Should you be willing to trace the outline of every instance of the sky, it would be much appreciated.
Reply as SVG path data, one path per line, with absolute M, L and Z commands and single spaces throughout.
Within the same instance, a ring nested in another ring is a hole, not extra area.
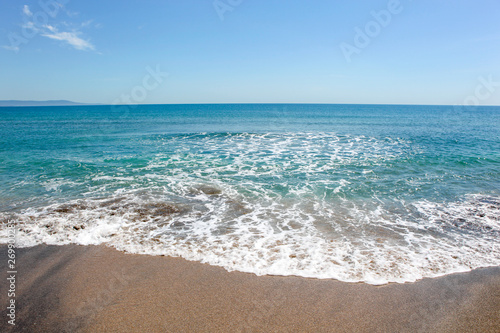
M 103 1 L 49 0 L 30 1 L 3 0 L 0 5 L 0 100 L 69 100 L 85 103 L 120 104 L 215 103 L 311 103 L 500 105 L 500 2 L 496 0 L 373 0 L 369 1 L 297 0 L 110 0 Z

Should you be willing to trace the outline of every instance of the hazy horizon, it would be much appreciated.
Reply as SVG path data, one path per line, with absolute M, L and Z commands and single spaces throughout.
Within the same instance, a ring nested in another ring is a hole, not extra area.
M 475 106 L 470 106 L 457 104 L 453 105 L 449 104 L 414 104 L 392 103 L 317 103 L 313 102 L 307 103 L 261 103 L 257 102 L 247 103 L 240 103 L 236 102 L 232 103 L 201 103 L 141 103 L 133 104 L 91 103 L 93 102 L 84 103 L 76 101 L 64 100 L 47 100 L 43 101 L 25 100 L 0 100 L 0 107 L 49 106 L 108 106 L 121 105 L 142 106 L 165 105 L 248 105 L 322 105 L 372 105 L 381 106 L 385 105 L 390 106 L 444 106 L 461 107 L 465 109 L 473 110 Z M 2 104 L 6 102 L 33 103 L 28 105 L 16 105 Z M 500 105 L 477 105 L 477 107 L 499 107 Z M 63 102 L 68 104 L 47 104 L 50 102 Z M 35 103 L 42 103 L 39 105 Z

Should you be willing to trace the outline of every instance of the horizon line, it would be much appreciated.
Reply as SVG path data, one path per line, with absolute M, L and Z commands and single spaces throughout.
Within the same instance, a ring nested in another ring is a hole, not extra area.
M 5 102 L 30 102 L 34 103 L 59 102 L 68 102 L 72 104 L 64 105 L 18 105 L 0 105 L 0 107 L 65 107 L 76 106 L 74 107 L 83 106 L 113 106 L 117 107 L 124 106 L 143 106 L 166 105 L 260 105 L 335 105 L 377 105 L 400 106 L 443 106 L 466 107 L 500 107 L 500 105 L 474 105 L 452 104 L 422 104 L 400 103 L 332 103 L 310 102 L 220 102 L 198 103 L 153 103 L 131 104 L 116 104 L 94 103 L 90 103 L 76 102 L 68 100 L 48 100 L 44 101 L 26 100 L 0 100 L 0 103 Z

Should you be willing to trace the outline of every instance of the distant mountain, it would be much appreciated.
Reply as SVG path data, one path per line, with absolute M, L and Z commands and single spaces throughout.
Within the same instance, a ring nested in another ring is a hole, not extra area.
M 11 100 L 0 100 L 0 107 L 15 106 L 62 106 L 83 105 L 87 105 L 84 103 L 79 103 L 66 100 L 59 100 L 37 101 L 31 101 Z

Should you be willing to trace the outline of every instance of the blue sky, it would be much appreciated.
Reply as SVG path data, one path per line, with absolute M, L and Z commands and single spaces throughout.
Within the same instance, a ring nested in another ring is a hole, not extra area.
M 500 105 L 500 2 L 496 0 L 457 1 L 433 0 L 346 1 L 266 0 L 184 0 L 100 1 L 50 0 L 32 1 L 4 0 L 0 13 L 0 99 L 38 100 L 63 99 L 91 103 L 370 103 L 407 104 L 471 104 Z

